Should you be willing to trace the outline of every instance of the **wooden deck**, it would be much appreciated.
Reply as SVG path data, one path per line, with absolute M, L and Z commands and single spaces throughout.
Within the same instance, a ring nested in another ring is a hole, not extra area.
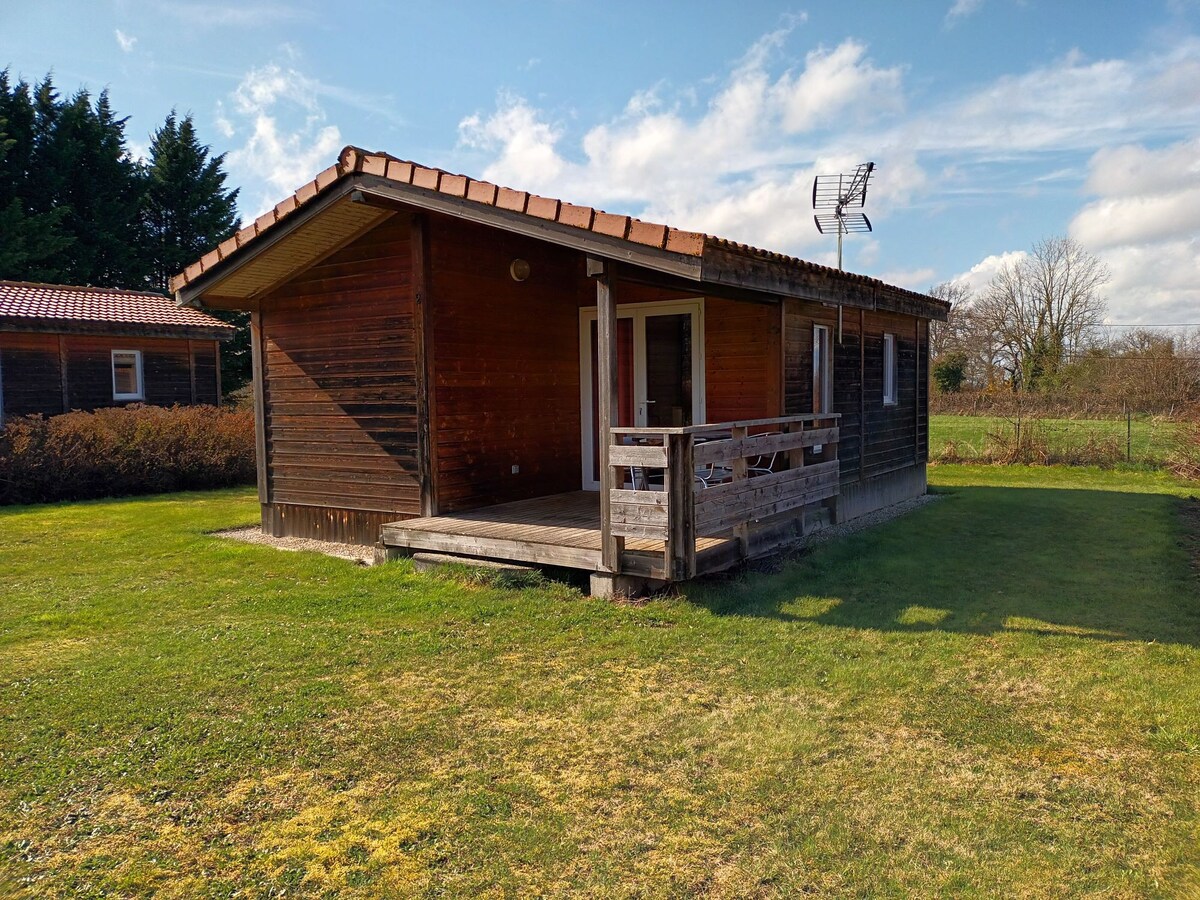
M 445 515 L 410 519 L 387 524 L 382 528 L 382 542 L 389 547 L 580 569 L 596 572 L 602 568 L 599 496 L 596 492 L 576 491 Z M 624 549 L 626 567 L 646 577 L 663 578 L 663 541 L 628 539 Z M 716 571 L 737 562 L 738 544 L 732 537 L 701 537 L 696 540 L 697 569 L 702 572 Z

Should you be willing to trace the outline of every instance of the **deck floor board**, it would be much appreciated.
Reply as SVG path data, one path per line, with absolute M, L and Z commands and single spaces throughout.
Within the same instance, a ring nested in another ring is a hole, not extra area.
M 543 560 L 554 555 L 554 548 L 563 548 L 563 565 L 571 567 L 591 567 L 580 562 L 593 556 L 598 563 L 600 553 L 599 496 L 595 491 L 575 491 L 496 505 L 475 510 L 409 519 L 388 524 L 384 529 L 384 542 L 390 546 L 419 547 L 435 536 L 443 548 L 455 538 L 462 538 L 460 553 L 473 556 L 483 555 L 517 561 L 529 561 L 533 555 Z M 661 541 L 628 539 L 626 551 L 661 555 L 665 547 Z M 723 548 L 731 539 L 704 537 L 697 539 L 697 555 Z M 489 554 L 478 553 L 479 541 L 487 542 Z

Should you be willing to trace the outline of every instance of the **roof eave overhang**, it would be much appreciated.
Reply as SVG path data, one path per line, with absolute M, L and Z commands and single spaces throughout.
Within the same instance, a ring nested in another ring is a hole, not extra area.
M 214 286 L 344 198 L 393 210 L 427 211 L 499 229 L 576 250 L 589 255 L 696 283 L 745 292 L 775 301 L 785 297 L 872 309 L 887 309 L 942 320 L 947 312 L 935 301 L 881 284 L 876 286 L 830 273 L 803 270 L 791 263 L 734 252 L 714 241 L 706 242 L 701 256 L 673 252 L 522 213 L 374 175 L 355 173 L 344 175 L 305 205 L 258 237 L 233 252 L 176 292 L 176 300 L 183 305 L 195 305 Z M 248 306 L 255 297 L 244 298 Z
M 699 257 L 669 251 L 534 216 L 527 213 L 509 210 L 375 176 L 358 175 L 351 189 L 360 194 L 362 202 L 389 203 L 447 215 L 462 220 L 499 228 L 506 231 L 574 249 L 599 258 L 629 264 L 694 281 L 700 281 L 702 263 Z
M 242 246 L 174 292 L 177 303 L 184 306 L 194 306 L 202 300 L 206 292 L 241 267 L 284 240 L 300 227 L 318 216 L 349 193 L 351 189 L 352 178 L 343 178 L 318 196 L 302 206 L 268 231 Z
M 234 337 L 236 330 L 233 326 L 217 325 L 170 325 L 154 323 L 117 322 L 12 316 L 0 316 L 0 331 L 7 332 L 130 337 L 228 341 Z
M 701 278 L 702 282 L 784 297 L 833 305 L 891 312 L 944 321 L 948 314 L 949 306 L 941 301 L 883 283 L 816 267 L 810 268 L 788 260 L 774 259 L 731 249 L 722 242 L 711 240 L 705 245 Z

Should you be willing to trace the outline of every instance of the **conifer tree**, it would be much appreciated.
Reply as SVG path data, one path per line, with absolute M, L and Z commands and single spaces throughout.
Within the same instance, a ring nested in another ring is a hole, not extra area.
M 146 248 L 151 265 L 151 281 L 155 290 L 168 291 L 170 278 L 234 233 L 238 227 L 236 205 L 237 189 L 225 190 L 224 154 L 209 157 L 210 147 L 199 142 L 191 114 L 180 120 L 173 109 L 161 127 L 152 136 L 142 204 Z M 222 379 L 227 388 L 236 389 L 250 380 L 251 372 L 248 315 L 244 312 L 210 310 L 214 314 L 239 328 L 234 339 L 222 345 Z
M 0 70 L 0 239 L 0 278 L 40 281 L 59 281 L 62 274 L 62 255 L 72 240 L 62 232 L 61 225 L 66 209 L 44 209 L 40 212 L 35 210 L 30 198 L 34 189 L 30 177 L 37 124 L 31 88 L 24 80 L 11 85 L 8 70 Z

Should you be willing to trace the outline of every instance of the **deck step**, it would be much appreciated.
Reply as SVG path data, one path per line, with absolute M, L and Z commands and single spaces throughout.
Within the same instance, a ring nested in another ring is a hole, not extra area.
M 444 565 L 462 565 L 484 569 L 526 573 L 536 571 L 535 567 L 492 559 L 424 551 L 412 554 L 413 569 L 420 572 L 427 572 Z

